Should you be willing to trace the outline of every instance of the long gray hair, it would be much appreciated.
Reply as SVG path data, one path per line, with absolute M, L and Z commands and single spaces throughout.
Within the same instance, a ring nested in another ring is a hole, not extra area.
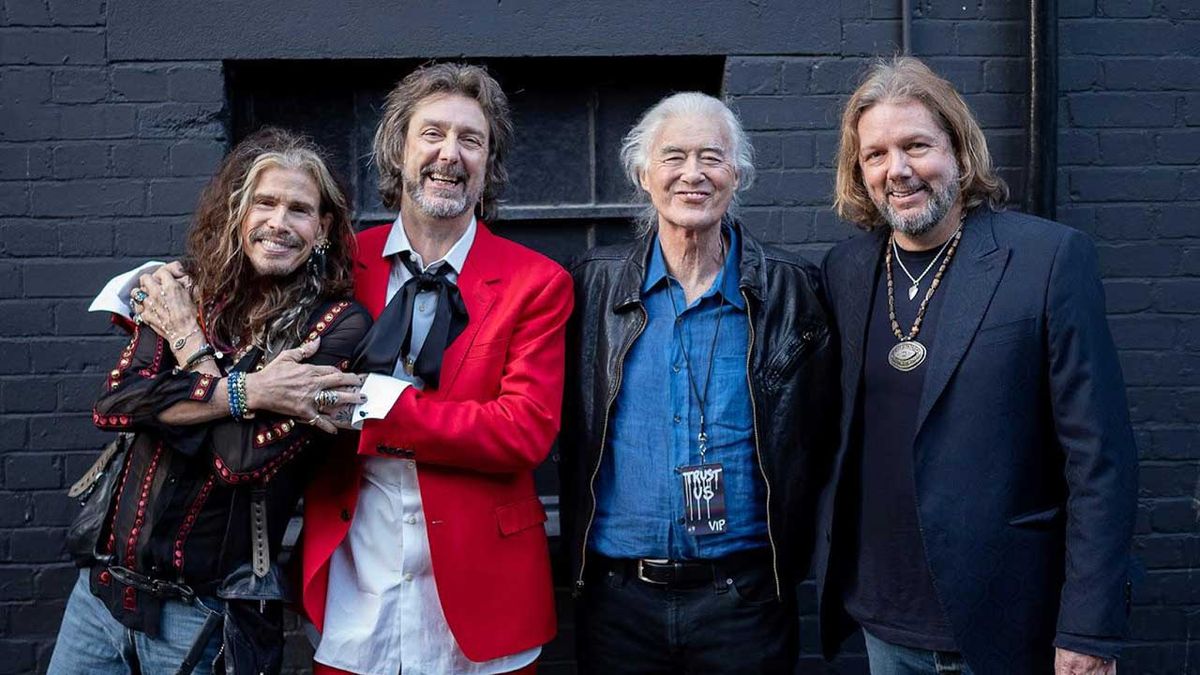
M 737 115 L 721 100 L 700 92 L 682 92 L 665 97 L 645 112 L 623 139 L 620 154 L 622 165 L 639 201 L 646 205 L 636 218 L 636 231 L 639 236 L 648 233 L 657 223 L 657 213 L 640 183 L 640 177 L 648 167 L 652 145 L 663 124 L 669 119 L 686 116 L 715 117 L 725 125 L 732 146 L 730 152 L 738 178 L 738 186 L 729 207 L 730 216 L 735 212 L 738 202 L 738 193 L 752 186 L 755 176 L 754 149 Z

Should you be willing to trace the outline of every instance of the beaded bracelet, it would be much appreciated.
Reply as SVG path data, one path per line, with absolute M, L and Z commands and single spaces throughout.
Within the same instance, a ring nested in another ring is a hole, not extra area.
M 245 372 L 234 370 L 228 374 L 227 381 L 227 387 L 229 407 L 231 416 L 236 420 L 241 420 L 245 418 L 249 412 L 246 399 Z

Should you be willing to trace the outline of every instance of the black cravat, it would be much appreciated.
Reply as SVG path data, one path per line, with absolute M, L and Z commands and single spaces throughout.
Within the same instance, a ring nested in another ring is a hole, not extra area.
M 432 272 L 421 271 L 408 251 L 400 253 L 400 260 L 412 275 L 392 298 L 362 341 L 354 358 L 354 371 L 392 375 L 397 360 L 409 353 L 412 341 L 413 315 L 417 294 L 431 290 L 437 294 L 437 307 L 432 325 L 413 366 L 413 373 L 420 377 L 427 388 L 437 389 L 439 383 L 440 371 L 444 351 L 464 330 L 468 321 L 468 315 L 458 287 L 445 276 L 453 269 L 445 261 Z

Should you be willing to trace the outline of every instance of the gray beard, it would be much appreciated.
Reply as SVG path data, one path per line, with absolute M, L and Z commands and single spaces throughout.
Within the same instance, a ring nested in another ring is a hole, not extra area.
M 876 204 L 885 220 L 893 230 L 915 237 L 919 237 L 929 232 L 945 218 L 957 198 L 959 175 L 957 171 L 938 188 L 934 188 L 924 208 L 919 212 L 907 217 L 902 216 L 892 208 L 885 195 L 883 202 Z
M 440 219 L 454 218 L 463 214 L 479 200 L 480 194 L 472 194 L 465 192 L 461 198 L 455 199 L 432 197 L 425 193 L 420 178 L 416 181 L 412 181 L 405 175 L 403 182 L 405 192 L 419 209 L 430 217 Z

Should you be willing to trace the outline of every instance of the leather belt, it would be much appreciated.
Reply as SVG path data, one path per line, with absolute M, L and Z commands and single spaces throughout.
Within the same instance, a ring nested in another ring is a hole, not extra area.
M 266 489 L 260 487 L 253 491 L 250 505 L 251 517 L 251 548 L 252 566 L 254 574 L 261 579 L 265 577 L 270 569 L 271 558 L 269 550 L 266 497 Z
M 190 604 L 196 596 L 194 590 L 185 584 L 176 583 L 164 580 L 151 578 L 123 566 L 108 566 L 107 570 L 115 580 L 124 585 L 147 593 L 157 598 L 164 599 L 178 599 Z
M 711 560 L 620 559 L 609 558 L 595 554 L 601 568 L 650 585 L 665 588 L 693 588 L 721 580 L 732 572 L 745 567 L 770 564 L 770 549 L 754 549 Z

